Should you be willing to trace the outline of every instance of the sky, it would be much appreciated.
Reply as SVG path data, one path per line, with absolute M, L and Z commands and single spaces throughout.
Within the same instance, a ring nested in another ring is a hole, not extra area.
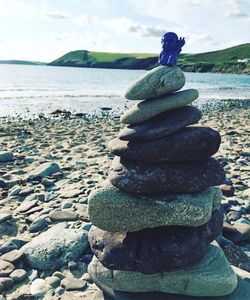
M 65 54 L 70 51 L 83 49 L 93 51 L 132 53 L 160 53 L 161 49 L 160 38 L 165 32 L 172 31 L 176 32 L 178 36 L 185 37 L 186 43 L 183 49 L 183 53 L 195 53 L 212 51 L 250 42 L 250 0 L 0 0 L 0 60 L 14 59 L 49 62 Z

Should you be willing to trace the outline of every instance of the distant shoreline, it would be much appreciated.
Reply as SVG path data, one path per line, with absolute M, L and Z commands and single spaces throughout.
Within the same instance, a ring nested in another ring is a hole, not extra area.
M 184 72 L 197 73 L 204 73 L 225 74 L 235 74 L 250 75 L 250 70 L 248 71 L 244 71 L 244 66 L 240 68 L 240 67 L 236 65 L 224 66 L 218 66 L 210 64 L 202 64 L 198 63 L 200 64 L 188 65 L 189 66 L 182 65 L 178 65 Z M 26 61 L 22 62 L 6 61 L 0 61 L 0 66 L 1 64 L 8 65 L 23 65 L 53 67 L 62 67 L 83 68 L 103 69 L 107 69 L 132 70 L 144 70 L 146 71 L 150 69 L 143 69 L 127 68 L 113 67 L 115 66 L 109 67 L 105 66 L 105 67 L 100 66 L 96 67 L 90 66 L 66 65 L 55 64 L 53 65 L 49 63 L 37 62 Z

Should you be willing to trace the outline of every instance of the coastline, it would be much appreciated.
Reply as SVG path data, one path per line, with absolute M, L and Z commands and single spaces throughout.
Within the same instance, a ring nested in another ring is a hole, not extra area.
M 88 222 L 87 209 L 87 196 L 92 189 L 101 185 L 102 181 L 106 179 L 112 157 L 107 148 L 107 144 L 123 126 L 120 122 L 118 115 L 109 110 L 103 112 L 99 115 L 76 115 L 65 112 L 54 114 L 49 117 L 41 116 L 35 119 L 23 119 L 19 117 L 8 117 L 0 118 L 0 125 L 1 151 L 12 151 L 14 155 L 14 160 L 7 163 L 1 163 L 1 178 L 6 184 L 5 188 L 1 189 L 0 202 L 1 214 L 11 215 L 7 227 L 0 223 L 1 245 L 8 243 L 14 239 L 18 240 L 31 241 L 42 232 L 59 222 L 51 219 L 50 214 L 60 209 L 77 215 L 75 220 L 67 223 L 80 229 Z M 219 131 L 222 137 L 222 143 L 219 151 L 215 156 L 223 165 L 227 175 L 235 190 L 234 195 L 229 197 L 224 196 L 223 203 L 228 203 L 236 200 L 242 208 L 250 202 L 249 195 L 250 184 L 249 167 L 250 163 L 249 134 L 250 102 L 234 101 L 221 106 L 206 106 L 202 107 L 203 115 L 199 125 L 209 126 Z M 54 271 L 59 271 L 66 276 L 74 276 L 88 281 L 85 290 L 76 292 L 65 291 L 64 296 L 90 297 L 97 289 L 86 272 L 86 261 L 82 262 L 81 257 L 77 264 L 76 271 L 67 266 L 51 271 L 39 271 L 38 276 L 45 279 L 51 276 Z M 45 162 L 53 162 L 59 165 L 61 174 L 56 177 L 51 176 L 46 180 L 32 184 L 26 180 L 33 169 Z M 19 195 L 9 196 L 10 192 L 17 187 L 21 187 L 21 191 L 29 189 L 28 196 L 37 195 L 44 195 L 38 197 L 35 206 L 21 213 L 18 212 L 18 207 L 22 204 L 25 197 Z M 31 282 L 28 277 L 6 293 L 7 300 L 18 299 L 14 296 L 29 294 Z M 47 228 L 32 234 L 29 230 L 30 226 L 38 219 L 44 219 L 47 223 Z M 25 261 L 20 261 L 20 268 L 25 268 L 29 276 L 34 272 L 27 266 Z M 56 287 L 47 299 L 60 299 Z M 249 241 L 242 245 L 242 251 L 250 251 Z M 250 218 L 249 211 L 246 216 Z M 79 268 L 82 264 L 85 268 Z M 231 220 L 232 224 L 236 223 Z

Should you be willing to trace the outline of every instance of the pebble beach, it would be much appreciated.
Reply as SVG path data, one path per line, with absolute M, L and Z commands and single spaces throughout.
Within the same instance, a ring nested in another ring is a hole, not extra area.
M 122 127 L 117 116 L 110 111 L 104 112 L 98 116 L 78 115 L 62 112 L 33 119 L 26 119 L 9 117 L 1 118 L 0 123 L 1 154 L 0 193 L 0 287 L 2 295 L 0 299 L 16 300 L 27 299 L 91 299 L 91 295 L 98 289 L 87 274 L 87 266 L 93 256 L 87 242 L 87 234 L 90 227 L 87 205 L 88 196 L 92 189 L 99 187 L 106 178 L 113 156 L 108 152 L 107 143 L 114 138 Z M 211 127 L 219 131 L 222 138 L 220 149 L 214 156 L 223 165 L 227 178 L 226 183 L 222 185 L 224 214 L 226 223 L 223 230 L 222 247 L 231 264 L 243 270 L 245 276 L 250 279 L 250 150 L 249 138 L 250 130 L 249 124 L 250 108 L 247 104 L 243 108 L 232 105 L 226 108 L 207 108 L 202 111 L 203 116 L 199 124 Z M 64 261 L 56 263 L 60 256 L 65 257 Z M 31 252 L 32 259 L 28 259 Z

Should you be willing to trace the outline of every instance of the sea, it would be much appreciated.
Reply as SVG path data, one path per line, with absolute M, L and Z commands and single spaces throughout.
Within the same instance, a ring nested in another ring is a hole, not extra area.
M 147 71 L 141 70 L 128 70 L 85 68 L 59 67 L 49 66 L 0 64 L 0 117 L 12 116 L 31 117 L 35 117 L 41 115 L 48 115 L 57 110 L 64 110 L 76 113 L 97 114 L 103 111 L 111 111 L 115 113 L 119 113 L 129 106 L 137 102 L 126 100 L 123 95 L 128 85 L 134 80 L 143 75 Z M 250 75 L 221 74 L 209 73 L 185 73 L 186 79 L 186 83 L 183 89 L 194 88 L 199 91 L 199 99 L 195 102 L 197 106 L 213 103 L 219 104 L 223 101 L 228 100 L 235 100 L 250 101 Z

